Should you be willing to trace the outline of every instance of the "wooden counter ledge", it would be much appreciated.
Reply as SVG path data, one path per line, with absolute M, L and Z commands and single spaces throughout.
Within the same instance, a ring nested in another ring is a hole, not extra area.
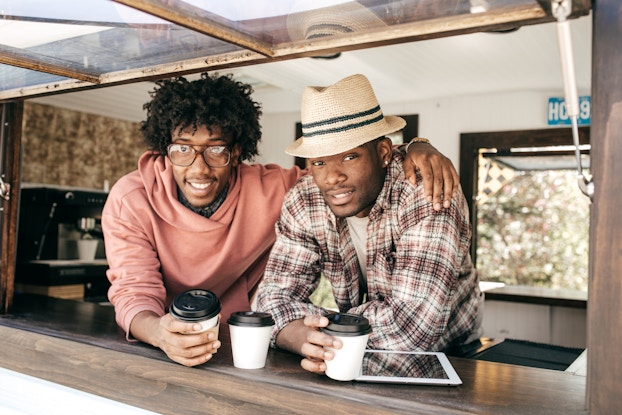
M 265 369 L 245 370 L 233 367 L 227 328 L 221 326 L 223 346 L 211 361 L 199 367 L 188 368 L 172 362 L 159 350 L 139 343 L 129 343 L 114 321 L 114 313 L 110 306 L 29 295 L 16 296 L 12 313 L 0 317 L 0 366 L 18 372 L 162 414 L 307 414 L 311 413 L 354 414 L 585 414 L 585 397 L 586 377 L 564 372 L 456 358 L 450 360 L 464 383 L 456 387 L 369 384 L 335 381 L 326 377 L 306 372 L 299 367 L 300 357 L 280 350 L 270 350 Z

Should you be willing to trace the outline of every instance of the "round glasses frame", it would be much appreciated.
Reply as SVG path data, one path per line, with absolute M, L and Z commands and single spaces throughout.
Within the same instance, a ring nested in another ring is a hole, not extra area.
M 173 165 L 181 167 L 187 167 L 193 164 L 198 154 L 201 154 L 203 159 L 208 166 L 214 168 L 227 166 L 231 161 L 231 151 L 229 146 L 218 145 L 216 146 L 206 146 L 201 150 L 197 150 L 194 146 L 183 144 L 171 144 L 167 146 L 167 156 Z M 178 151 L 182 148 L 187 148 L 192 150 L 193 156 L 191 161 L 187 163 L 180 163 L 173 160 L 172 153 L 174 151 Z M 210 155 L 224 156 L 226 154 L 227 157 L 226 162 L 215 163 L 215 161 L 210 159 Z

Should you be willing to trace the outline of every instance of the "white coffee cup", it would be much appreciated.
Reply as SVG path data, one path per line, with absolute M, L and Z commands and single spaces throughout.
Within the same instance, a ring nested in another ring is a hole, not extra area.
M 340 339 L 343 345 L 341 349 L 326 348 L 334 353 L 333 359 L 324 361 L 327 368 L 325 372 L 327 376 L 335 380 L 344 381 L 353 380 L 358 376 L 369 336 L 372 330 L 368 320 L 364 316 L 344 313 L 337 313 L 326 316 L 329 320 L 329 325 L 321 331 L 332 336 Z
M 99 241 L 98 239 L 80 239 L 75 242 L 77 243 L 78 257 L 81 260 L 85 260 L 90 261 L 95 259 L 96 253 L 98 247 Z
M 179 320 L 186 322 L 191 322 L 200 324 L 203 328 L 199 331 L 194 331 L 190 333 L 196 333 L 206 331 L 212 329 L 218 337 L 218 330 L 221 307 L 220 299 L 212 292 L 208 290 L 194 289 L 182 293 L 175 297 L 170 307 L 170 314 Z
M 232 313 L 228 321 L 230 331 L 231 345 L 234 366 L 238 368 L 247 369 L 256 369 L 263 368 L 265 365 L 271 337 L 272 330 L 275 323 L 270 313 L 247 311 L 240 311 Z

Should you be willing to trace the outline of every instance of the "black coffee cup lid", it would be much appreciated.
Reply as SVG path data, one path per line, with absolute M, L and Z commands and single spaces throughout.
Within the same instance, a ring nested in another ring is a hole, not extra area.
M 362 335 L 371 333 L 372 329 L 368 319 L 360 315 L 344 313 L 337 313 L 333 314 L 330 314 L 326 316 L 329 320 L 329 325 L 321 330 L 328 334 L 338 336 L 346 336 L 344 337 Z
M 238 326 L 245 326 L 260 327 L 271 326 L 275 324 L 271 314 L 265 312 L 245 311 L 233 312 L 228 320 L 228 324 Z
M 191 321 L 206 320 L 215 317 L 221 310 L 221 304 L 219 298 L 212 292 L 208 290 L 194 289 L 182 293 L 175 297 L 170 307 L 170 313 L 179 319 Z

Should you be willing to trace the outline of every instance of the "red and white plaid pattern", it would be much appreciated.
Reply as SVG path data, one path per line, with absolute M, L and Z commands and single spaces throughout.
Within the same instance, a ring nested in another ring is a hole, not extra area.
M 309 296 L 317 287 L 322 273 L 330 282 L 340 312 L 361 314 L 369 319 L 373 329 L 367 347 L 376 349 L 438 351 L 465 340 L 475 328 L 479 295 L 477 272 L 473 267 L 469 253 L 471 234 L 467 203 L 461 191 L 453 200 L 450 208 L 435 212 L 424 196 L 422 183 L 415 187 L 404 179 L 401 154 L 395 153 L 382 190 L 369 216 L 367 249 L 368 302 L 359 303 L 359 266 L 346 221 L 335 217 L 327 205 L 310 175 L 300 179 L 286 196 L 280 218 L 276 225 L 277 239 L 272 250 L 258 297 L 258 309 L 272 313 L 276 323 L 274 336 L 287 324 L 308 314 L 323 314 L 327 311 L 309 303 Z

